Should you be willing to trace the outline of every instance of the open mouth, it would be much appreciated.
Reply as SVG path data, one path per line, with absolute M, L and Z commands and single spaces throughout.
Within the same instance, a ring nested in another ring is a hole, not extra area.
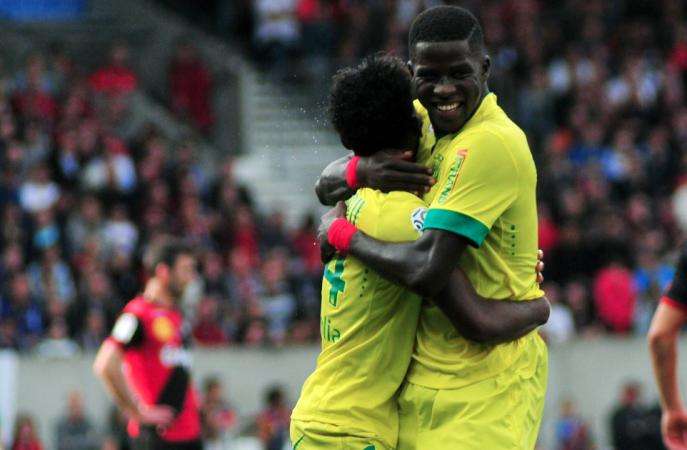
M 465 102 L 454 102 L 450 103 L 437 104 L 436 109 L 441 112 L 448 113 L 457 111 L 459 108 L 463 107 L 464 103 Z

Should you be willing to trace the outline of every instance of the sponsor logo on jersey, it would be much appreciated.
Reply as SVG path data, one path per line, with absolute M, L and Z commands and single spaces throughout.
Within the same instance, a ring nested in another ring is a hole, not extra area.
M 160 351 L 160 360 L 162 364 L 168 367 L 182 366 L 188 368 L 190 368 L 192 364 L 192 357 L 190 352 L 182 347 L 176 347 L 169 345 L 164 345 Z
M 444 203 L 453 189 L 459 174 L 459 172 L 468 153 L 468 149 L 458 149 L 456 159 L 451 168 L 450 168 L 446 183 L 439 197 L 438 202 L 440 204 Z
M 174 326 L 172 322 L 168 317 L 164 316 L 159 316 L 152 321 L 152 332 L 156 339 L 161 342 L 165 343 L 170 341 L 174 337 L 175 331 Z

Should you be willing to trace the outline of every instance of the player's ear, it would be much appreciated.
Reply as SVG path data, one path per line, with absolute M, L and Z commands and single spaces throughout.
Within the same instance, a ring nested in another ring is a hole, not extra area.
M 483 55 L 482 66 L 482 73 L 484 81 L 488 80 L 490 74 L 491 66 L 491 61 L 489 55 L 485 54 Z
M 406 64 L 409 71 L 412 77 L 413 75 L 414 77 L 414 67 L 412 61 L 413 60 L 408 60 Z

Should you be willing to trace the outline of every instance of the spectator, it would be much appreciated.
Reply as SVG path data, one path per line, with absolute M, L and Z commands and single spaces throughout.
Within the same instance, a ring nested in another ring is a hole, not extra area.
M 92 74 L 89 80 L 92 88 L 97 92 L 112 96 L 116 96 L 129 94 L 135 90 L 138 84 L 137 77 L 133 71 L 128 67 L 129 49 L 125 44 L 121 43 L 114 44 L 110 51 L 109 63 Z
M 219 303 L 217 299 L 212 297 L 207 297 L 200 302 L 196 319 L 196 324 L 193 330 L 193 336 L 196 342 L 202 346 L 216 346 L 228 343 L 227 338 L 220 324 L 219 309 Z
M 19 191 L 19 196 L 21 207 L 26 211 L 30 213 L 35 213 L 54 207 L 60 196 L 60 190 L 56 183 L 52 181 L 47 166 L 40 165 L 31 170 L 31 174 L 29 178 L 21 187 Z
M 208 133 L 213 125 L 213 119 L 211 103 L 212 87 L 212 79 L 209 71 L 199 54 L 198 50 L 188 38 L 177 43 L 174 54 L 168 69 L 169 87 L 172 111 L 181 117 L 189 119 L 201 132 Z
M 59 253 L 59 249 L 55 244 L 54 240 L 52 239 L 45 243 L 49 246 L 43 250 L 40 262 L 36 261 L 29 265 L 28 270 L 28 274 L 31 284 L 32 291 L 37 298 L 47 299 L 53 297 L 59 299 L 62 303 L 68 304 L 75 299 L 76 291 L 70 270 L 66 263 L 62 260 Z
M 259 0 L 254 4 L 257 18 L 255 32 L 255 43 L 263 63 L 267 65 L 274 64 L 282 73 L 287 70 L 286 62 L 299 42 L 299 28 L 296 15 L 296 0 Z
M 611 427 L 613 444 L 616 449 L 631 450 L 658 450 L 663 449 L 660 432 L 660 412 L 658 415 L 651 409 L 641 405 L 641 386 L 635 382 L 628 382 L 622 388 L 620 403 L 613 412 L 611 418 Z
M 78 345 L 68 338 L 66 325 L 62 319 L 54 319 L 49 327 L 47 336 L 36 348 L 36 354 L 46 358 L 67 359 L 75 356 L 79 351 Z
M 594 298 L 599 317 L 602 323 L 611 331 L 619 333 L 626 333 L 631 331 L 636 299 L 636 291 L 631 273 L 622 264 L 615 262 L 598 273 L 594 286 Z
M 44 321 L 43 312 L 39 305 L 39 301 L 31 295 L 28 279 L 24 273 L 18 273 L 11 279 L 10 284 L 9 292 L 2 300 L 2 317 L 13 324 L 16 330 L 16 341 L 21 349 L 25 350 L 29 349 L 39 341 L 44 329 Z M 7 324 L 8 328 L 11 326 Z
M 77 391 L 73 391 L 69 393 L 66 415 L 59 419 L 56 430 L 57 450 L 97 450 L 99 446 L 99 438 L 90 422 L 85 415 L 83 401 L 81 393 Z
M 262 268 L 264 289 L 260 296 L 260 306 L 267 321 L 268 333 L 271 342 L 278 345 L 282 345 L 286 342 L 286 337 L 290 321 L 295 311 L 296 305 L 295 299 L 289 292 L 286 278 L 287 276 L 287 253 L 282 249 L 275 249 L 268 256 Z
M 268 389 L 266 396 L 266 407 L 259 414 L 256 420 L 258 428 L 259 437 L 264 446 L 264 450 L 281 450 L 284 446 L 288 439 L 291 410 L 286 405 L 283 391 L 281 387 L 274 386 Z
M 556 434 L 557 450 L 591 450 L 595 448 L 591 439 L 589 427 L 581 417 L 576 413 L 574 403 L 569 399 L 562 401 L 560 415 L 556 425 Z
M 15 423 L 14 435 L 14 441 L 11 447 L 12 450 L 42 450 L 43 446 L 38 437 L 32 417 L 25 414 L 23 414 L 18 416 Z
M 222 384 L 218 378 L 214 377 L 210 377 L 205 380 L 203 402 L 201 410 L 201 417 L 204 443 L 207 450 L 222 450 L 231 445 L 232 437 L 236 430 L 237 426 L 237 418 L 236 413 L 224 399 L 223 388 Z

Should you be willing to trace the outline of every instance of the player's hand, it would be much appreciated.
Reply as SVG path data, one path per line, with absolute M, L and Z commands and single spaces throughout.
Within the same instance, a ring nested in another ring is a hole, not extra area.
M 329 228 L 334 221 L 339 218 L 346 217 L 346 206 L 344 202 L 338 202 L 337 205 L 321 217 L 321 222 L 318 229 L 318 237 L 322 262 L 326 265 L 334 256 L 337 250 L 328 242 L 328 234 Z
M 537 276 L 536 277 L 537 283 L 539 284 L 543 283 L 544 279 L 543 272 L 545 268 L 544 258 L 544 254 L 543 250 L 539 249 L 537 255 L 537 262 L 535 268 Z
M 361 157 L 357 167 L 357 174 L 360 185 L 387 192 L 394 191 L 405 191 L 417 194 L 423 194 L 429 191 L 436 181 L 432 176 L 432 170 L 420 164 L 411 161 L 413 157 L 413 151 L 404 152 L 401 157 L 390 157 L 389 152 L 383 151 L 368 157 Z
M 140 407 L 135 419 L 142 424 L 155 426 L 159 429 L 165 429 L 171 424 L 174 419 L 175 414 L 174 409 L 166 405 L 154 405 L 150 406 L 146 405 Z
M 687 413 L 683 410 L 665 410 L 663 413 L 661 423 L 661 430 L 664 443 L 669 450 L 687 450 Z

